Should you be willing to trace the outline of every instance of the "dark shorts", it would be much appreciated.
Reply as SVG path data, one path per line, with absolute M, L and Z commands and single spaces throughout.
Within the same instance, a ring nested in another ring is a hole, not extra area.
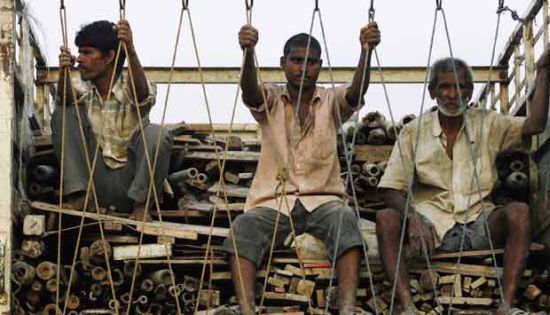
M 336 248 L 336 259 L 353 247 L 361 246 L 363 242 L 362 235 L 358 227 L 357 217 L 353 211 L 341 201 L 332 201 L 322 204 L 311 212 L 307 211 L 301 203 L 297 201 L 291 213 L 297 236 L 298 234 L 308 233 L 322 240 L 327 250 L 328 258 L 332 260 Z M 277 213 L 275 209 L 259 207 L 250 210 L 238 216 L 233 224 L 238 256 L 251 261 L 259 267 L 270 250 Z M 278 230 L 275 241 L 275 248 L 280 247 L 291 232 L 290 220 L 287 216 L 281 213 L 279 220 Z M 235 254 L 231 235 L 225 241 L 223 245 L 224 250 L 231 254 Z M 341 220 L 340 236 L 337 244 L 338 225 Z
M 463 251 L 482 250 L 489 249 L 490 247 L 488 235 L 485 226 L 485 219 L 490 217 L 492 212 L 486 215 L 481 213 L 476 220 L 465 224 L 456 223 L 444 236 L 441 244 L 438 248 L 438 250 L 446 252 L 459 252 L 461 245 L 461 239 L 465 229 Z M 493 212 L 497 210 L 498 209 L 494 209 Z

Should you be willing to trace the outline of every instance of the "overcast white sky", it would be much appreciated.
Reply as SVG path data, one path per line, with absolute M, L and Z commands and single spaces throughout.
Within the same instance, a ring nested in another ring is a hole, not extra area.
M 429 42 L 435 7 L 435 0 L 377 0 L 375 4 L 377 21 L 382 33 L 382 41 L 378 49 L 382 66 L 426 66 Z M 242 54 L 237 41 L 237 31 L 246 22 L 244 0 L 190 0 L 190 9 L 197 37 L 202 66 L 240 66 Z M 181 0 L 127 0 L 127 17 L 134 31 L 134 41 L 143 66 L 170 66 L 181 4 Z M 496 21 L 498 0 L 443 0 L 443 6 L 448 20 L 454 55 L 465 60 L 474 66 L 489 65 Z M 285 40 L 295 33 L 308 31 L 314 0 L 256 0 L 253 9 L 253 24 L 260 30 L 260 39 L 257 50 L 259 61 L 262 66 L 277 66 Z M 359 53 L 358 30 L 367 23 L 370 1 L 348 0 L 318 0 L 323 17 L 332 66 L 356 66 Z M 208 122 L 207 113 L 200 86 L 194 85 L 174 85 L 171 91 L 166 122 Z M 73 44 L 75 34 L 81 25 L 100 19 L 118 20 L 118 0 L 65 0 L 67 9 L 69 40 L 72 50 L 77 51 Z M 41 40 L 51 66 L 57 66 L 58 48 L 62 42 L 59 18 L 59 1 L 49 0 L 27 0 L 30 14 L 39 21 L 45 38 Z M 389 85 L 391 104 L 397 119 L 408 113 L 417 113 L 420 106 L 422 85 Z M 208 85 L 207 92 L 215 123 L 228 123 L 236 90 L 236 85 Z M 176 66 L 196 66 L 188 22 L 185 18 Z M 387 114 L 387 107 L 380 85 L 371 85 L 366 97 L 367 105 L 363 112 L 377 110 Z M 497 58 L 516 24 L 508 13 L 503 15 L 497 48 Z M 449 56 L 448 47 L 440 15 L 435 41 L 434 58 Z M 165 89 L 160 85 L 157 103 L 151 114 L 152 121 L 159 122 L 164 104 Z M 531 1 L 521 0 L 508 0 L 504 3 L 514 9 L 522 16 Z M 252 117 L 242 105 L 237 110 L 236 122 L 253 122 Z M 318 18 L 313 35 L 322 41 Z M 326 66 L 327 55 L 323 52 Z

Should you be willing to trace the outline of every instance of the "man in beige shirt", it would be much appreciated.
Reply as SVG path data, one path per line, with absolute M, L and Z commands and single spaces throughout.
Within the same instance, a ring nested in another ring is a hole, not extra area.
M 503 289 L 505 304 L 499 308 L 498 314 L 504 314 L 505 310 L 509 310 L 522 273 L 524 260 L 528 252 L 530 231 L 529 210 L 528 205 L 518 202 L 495 206 L 491 201 L 491 193 L 498 177 L 495 162 L 497 154 L 529 142 L 529 137 L 540 133 L 544 130 L 548 114 L 550 58 L 546 50 L 538 63 L 536 89 L 533 97 L 530 118 L 501 115 L 497 112 L 465 107 L 473 93 L 473 82 L 471 70 L 467 64 L 459 59 L 445 58 L 434 63 L 430 70 L 429 90 L 431 98 L 436 100 L 439 109 L 422 115 L 420 124 L 415 120 L 404 126 L 394 147 L 386 171 L 379 184 L 384 192 L 384 198 L 389 208 L 378 213 L 376 225 L 381 257 L 388 275 L 393 282 L 395 275 L 404 214 L 407 213 L 408 244 L 412 255 L 421 256 L 423 252 L 422 240 L 426 241 L 425 248 L 429 254 L 434 250 L 451 251 L 489 249 L 491 240 L 494 246 L 505 245 Z M 397 297 L 404 310 L 403 314 L 419 314 L 414 304 L 410 293 L 406 259 L 402 256 L 397 277 L 396 288 Z M 407 191 L 412 188 L 413 193 L 407 203 Z M 485 230 L 487 221 L 489 230 L 489 235 Z M 452 64 L 456 67 L 456 77 Z
M 329 259 L 335 258 L 339 283 L 339 314 L 350 314 L 354 311 L 362 238 L 354 212 L 344 204 L 345 191 L 341 181 L 336 141 L 340 114 L 342 121 L 347 120 L 358 107 L 368 86 L 370 66 L 366 47 L 374 48 L 380 42 L 380 35 L 376 23 L 371 23 L 360 31 L 361 52 L 358 67 L 349 86 L 324 89 L 316 85 L 322 63 L 320 42 L 304 33 L 291 37 L 285 45 L 280 62 L 288 83 L 284 86 L 271 85 L 259 86 L 253 55 L 259 32 L 250 25 L 243 26 L 239 33 L 239 44 L 246 53 L 241 84 L 244 102 L 262 128 L 262 148 L 256 174 L 245 205 L 245 213 L 236 218 L 233 227 L 235 237 L 226 239 L 224 249 L 231 254 L 230 264 L 237 297 L 243 314 L 254 314 L 256 271 L 269 252 L 275 225 L 278 226 L 275 246 L 280 246 L 291 231 L 291 218 L 298 234 L 307 232 L 323 240 L 327 247 Z M 362 75 L 366 75 L 366 83 L 361 91 Z

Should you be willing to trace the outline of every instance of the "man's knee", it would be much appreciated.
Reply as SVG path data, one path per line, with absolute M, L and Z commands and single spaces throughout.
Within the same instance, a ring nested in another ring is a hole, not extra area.
M 505 207 L 506 220 L 510 228 L 510 232 L 513 232 L 514 230 L 521 229 L 521 230 L 528 229 L 530 225 L 530 212 L 529 207 L 527 204 L 520 202 L 512 202 Z
M 167 144 L 171 144 L 172 140 L 172 138 L 169 132 L 166 128 L 161 128 L 161 126 L 156 124 L 150 124 L 144 127 L 143 131 L 148 142 L 149 143 L 155 147 L 160 135 L 160 142 L 161 146 Z
M 379 210 L 376 215 L 376 229 L 378 234 L 384 234 L 388 232 L 400 232 L 402 225 L 402 218 L 401 214 L 397 211 L 390 208 Z

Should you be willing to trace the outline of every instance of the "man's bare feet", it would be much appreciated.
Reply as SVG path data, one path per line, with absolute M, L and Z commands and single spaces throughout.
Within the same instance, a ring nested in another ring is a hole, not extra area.
M 140 221 L 151 222 L 152 218 L 148 211 L 146 212 L 146 208 L 144 203 L 136 203 L 134 207 L 134 211 L 130 214 L 129 219 Z M 145 220 L 144 218 L 145 215 Z

